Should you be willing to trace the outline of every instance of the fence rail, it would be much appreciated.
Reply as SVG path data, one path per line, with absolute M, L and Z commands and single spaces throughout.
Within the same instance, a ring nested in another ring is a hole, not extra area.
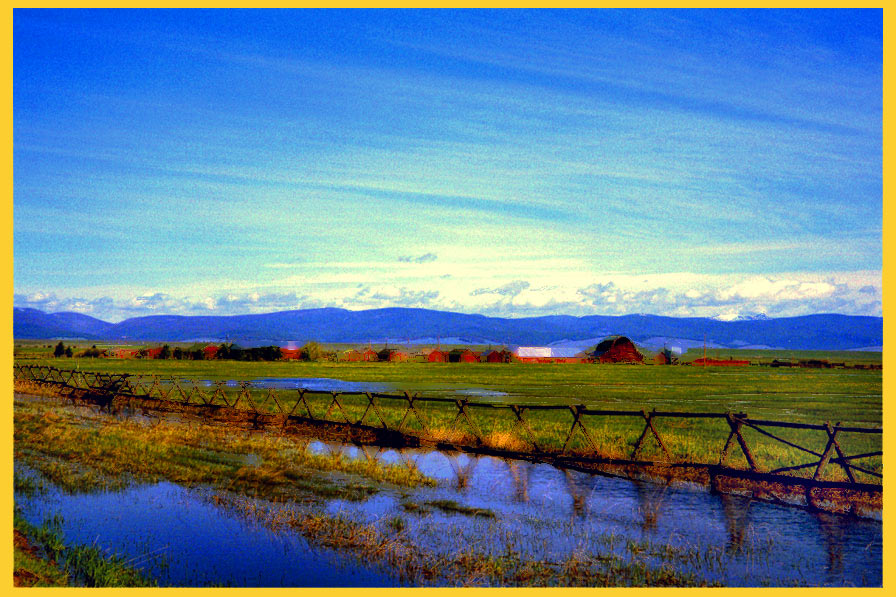
M 882 428 L 752 419 L 745 413 L 719 413 L 600 409 L 581 404 L 561 405 L 489 402 L 459 397 L 431 397 L 409 392 L 393 393 L 347 391 L 287 390 L 258 387 L 249 382 L 205 382 L 158 377 L 65 370 L 45 365 L 14 364 L 14 379 L 47 388 L 74 401 L 86 401 L 110 410 L 126 407 L 148 410 L 188 409 L 201 416 L 247 421 L 253 425 L 284 428 L 297 423 L 386 433 L 388 437 L 452 448 L 563 463 L 598 463 L 631 466 L 654 466 L 702 468 L 710 473 L 816 488 L 854 489 L 879 493 L 882 489 Z

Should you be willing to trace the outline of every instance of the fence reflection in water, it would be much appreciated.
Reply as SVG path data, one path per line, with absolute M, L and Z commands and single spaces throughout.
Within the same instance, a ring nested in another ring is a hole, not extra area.
M 880 523 L 846 516 L 792 509 L 756 501 L 747 496 L 715 494 L 693 485 L 672 482 L 658 483 L 604 476 L 559 469 L 548 464 L 495 457 L 419 449 L 369 448 L 329 442 L 311 441 L 306 448 L 315 453 L 341 453 L 346 457 L 367 459 L 381 463 L 414 465 L 423 473 L 438 479 L 452 491 L 438 494 L 474 506 L 489 507 L 508 519 L 533 517 L 550 520 L 564 517 L 570 528 L 612 531 L 632 540 L 692 544 L 719 545 L 726 558 L 743 562 L 754 556 L 758 546 L 766 546 L 773 555 L 767 566 L 797 566 L 802 559 L 815 561 L 820 555 L 818 574 L 824 575 L 807 581 L 843 585 L 844 579 L 863 576 L 872 582 L 879 577 L 881 540 Z M 867 569 L 849 570 L 849 566 Z

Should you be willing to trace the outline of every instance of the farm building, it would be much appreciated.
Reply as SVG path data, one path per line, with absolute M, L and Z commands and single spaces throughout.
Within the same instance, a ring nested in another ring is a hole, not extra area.
M 405 362 L 409 360 L 409 356 L 408 353 L 392 348 L 385 348 L 377 353 L 379 361 L 398 362 Z
M 594 351 L 588 354 L 594 358 L 596 362 L 605 363 L 643 363 L 644 357 L 637 349 L 630 339 L 624 336 L 614 336 L 604 340 L 596 346 Z
M 493 363 L 509 363 L 513 355 L 511 352 L 504 350 L 487 350 L 480 355 L 480 359 L 482 362 Z
M 654 364 L 661 365 L 666 365 L 677 364 L 678 359 L 673 351 L 669 349 L 664 347 L 653 359 Z
M 519 347 L 516 351 L 514 355 L 517 360 L 524 363 L 578 363 L 587 362 L 588 355 L 576 348 L 550 347 Z
M 813 359 L 803 361 L 802 359 L 798 364 L 799 367 L 808 368 L 832 368 L 832 365 L 827 360 Z
M 281 358 L 284 360 L 302 360 L 303 352 L 301 348 L 285 348 L 281 347 Z
M 472 363 L 479 362 L 479 355 L 471 350 L 467 349 L 456 348 L 448 352 L 448 362 L 459 363 L 457 362 L 466 363 Z
M 789 360 L 774 359 L 770 364 L 771 367 L 795 367 L 796 364 Z
M 202 349 L 204 354 L 205 359 L 210 360 L 216 357 L 218 351 L 218 347 L 213 345 L 209 345 Z
M 358 362 L 362 360 L 362 353 L 354 349 L 350 349 L 341 353 L 339 357 L 339 361 L 352 362 Z
M 361 355 L 361 361 L 370 362 L 374 362 L 379 361 L 379 353 L 373 350 L 372 348 L 368 347 Z
M 427 362 L 448 362 L 448 354 L 438 349 L 435 349 L 428 353 L 427 358 Z
M 162 351 L 162 347 L 161 346 L 145 349 L 145 358 L 155 359 L 158 358 Z
M 701 357 L 693 361 L 692 364 L 696 366 L 749 366 L 751 361 L 745 360 L 723 359 L 717 359 Z

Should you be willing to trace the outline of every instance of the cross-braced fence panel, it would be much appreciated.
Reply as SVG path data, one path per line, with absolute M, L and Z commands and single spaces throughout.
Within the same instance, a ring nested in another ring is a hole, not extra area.
M 640 464 L 714 466 L 767 475 L 786 475 L 821 481 L 877 485 L 882 482 L 882 432 L 881 428 L 846 426 L 836 423 L 812 424 L 752 419 L 745 413 L 662 412 L 654 410 L 603 410 L 580 404 L 531 404 L 478 401 L 468 397 L 429 397 L 414 393 L 332 392 L 261 387 L 251 382 L 216 382 L 141 376 L 103 374 L 29 364 L 15 364 L 14 377 L 19 382 L 56 391 L 60 396 L 110 407 L 118 399 L 170 404 L 192 409 L 221 409 L 249 416 L 256 420 L 315 422 L 384 431 L 438 444 L 510 454 L 528 454 Z

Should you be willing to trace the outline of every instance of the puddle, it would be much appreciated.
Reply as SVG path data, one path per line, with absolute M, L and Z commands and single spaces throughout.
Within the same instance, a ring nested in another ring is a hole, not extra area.
M 398 389 L 392 384 L 381 382 L 355 382 L 332 378 L 257 378 L 247 381 L 251 386 L 257 388 L 270 388 L 282 390 L 303 389 L 327 392 L 390 392 Z M 237 380 L 226 380 L 224 384 L 228 387 L 239 387 L 241 382 Z M 217 382 L 210 380 L 201 380 L 197 383 L 207 387 L 213 386 Z
M 460 388 L 452 384 L 416 384 L 411 388 L 400 388 L 394 384 L 386 382 L 350 381 L 332 378 L 256 378 L 247 382 L 257 388 L 270 388 L 283 390 L 304 389 L 315 391 L 332 392 L 359 392 L 394 393 L 405 389 L 425 395 L 455 395 L 485 398 L 497 398 L 511 396 L 505 392 L 480 388 Z M 236 380 L 227 380 L 224 384 L 228 387 L 239 387 L 241 382 Z M 216 382 L 212 380 L 201 380 L 198 383 L 206 387 L 214 386 Z M 182 380 L 186 383 L 192 383 L 192 380 Z
M 331 378 L 258 378 L 250 381 L 253 386 L 261 388 L 286 389 L 297 389 L 301 388 L 314 391 L 339 392 L 385 392 L 394 391 L 398 388 L 391 384 L 380 382 L 362 382 L 348 381 Z

